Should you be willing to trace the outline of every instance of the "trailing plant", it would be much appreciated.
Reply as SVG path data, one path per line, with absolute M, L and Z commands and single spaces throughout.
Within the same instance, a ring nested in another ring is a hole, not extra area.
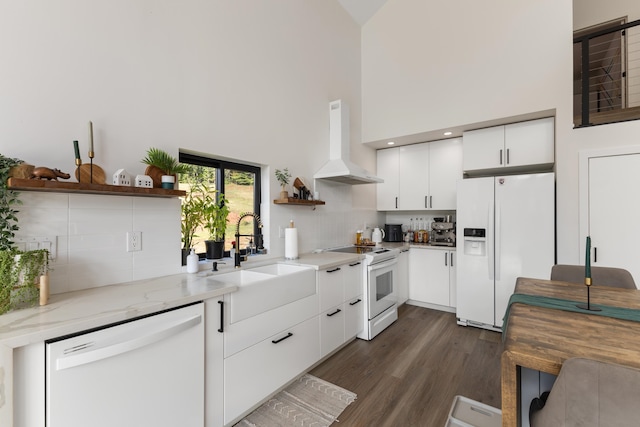
M 38 278 L 49 270 L 49 253 L 47 249 L 42 249 L 27 251 L 11 250 L 0 251 L 0 314 L 4 313 L 12 309 L 35 305 L 39 298 Z
M 230 211 L 228 206 L 229 202 L 222 193 L 217 194 L 215 193 L 205 195 L 204 200 L 204 208 L 203 212 L 204 220 L 204 227 L 209 233 L 209 240 L 218 241 L 223 241 L 225 232 L 227 225 L 227 218 Z
M 13 238 L 15 237 L 15 232 L 19 230 L 18 223 L 18 219 L 16 215 L 19 211 L 15 209 L 15 206 L 21 204 L 19 197 L 19 193 L 8 188 L 9 171 L 12 167 L 20 165 L 24 161 L 14 158 L 8 158 L 0 153 L 0 251 L 10 250 L 14 248 Z
M 291 175 L 287 168 L 286 168 L 282 170 L 278 169 L 275 170 L 275 175 L 281 186 L 283 191 L 285 190 L 285 187 L 289 182 L 290 177 L 291 179 Z
M 147 155 L 141 162 L 148 165 L 156 167 L 161 170 L 167 175 L 183 174 L 189 172 L 189 165 L 179 163 L 177 159 L 165 151 L 152 147 L 147 150 Z

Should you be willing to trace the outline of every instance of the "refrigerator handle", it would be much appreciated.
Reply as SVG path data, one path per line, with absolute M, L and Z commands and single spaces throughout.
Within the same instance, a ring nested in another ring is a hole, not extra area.
M 494 235 L 494 209 L 493 202 L 489 202 L 488 207 L 488 213 L 487 238 L 487 254 L 488 270 L 489 280 L 494 280 L 494 244 L 495 240 Z
M 495 215 L 495 220 L 494 243 L 495 261 L 494 263 L 495 267 L 495 271 L 494 273 L 496 282 L 500 280 L 501 267 L 500 263 L 501 257 L 501 208 L 500 203 L 496 200 Z

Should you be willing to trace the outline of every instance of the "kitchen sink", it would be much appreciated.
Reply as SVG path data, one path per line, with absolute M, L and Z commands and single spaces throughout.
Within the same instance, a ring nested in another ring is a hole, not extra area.
M 311 268 L 281 264 L 270 264 L 270 265 L 211 276 L 208 280 L 238 285 L 238 290 L 229 294 L 228 315 L 228 322 L 234 323 L 287 304 L 312 295 L 316 293 L 316 279 L 315 270 Z

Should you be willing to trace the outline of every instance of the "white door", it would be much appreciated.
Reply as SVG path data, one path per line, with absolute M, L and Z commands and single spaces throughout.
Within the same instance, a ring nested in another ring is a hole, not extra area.
M 637 245 L 640 240 L 640 199 L 638 190 L 640 186 L 640 154 L 625 155 L 602 157 L 593 157 L 589 159 L 589 230 L 592 240 L 592 252 L 591 257 L 593 266 L 614 267 L 624 268 L 631 273 L 637 286 L 640 285 L 640 265 L 638 261 L 638 254 Z M 584 255 L 581 255 L 581 262 L 584 262 Z
M 494 182 L 493 177 L 466 179 L 458 181 L 457 212 L 457 301 L 456 312 L 459 319 L 493 326 L 494 318 L 494 290 L 493 249 L 493 216 Z M 464 237 L 464 229 L 478 229 L 485 230 L 487 238 Z
M 510 297 L 513 292 L 517 277 L 548 279 L 555 259 L 555 208 L 554 177 L 552 173 L 495 177 L 495 326 L 501 327 L 504 314 Z
M 455 139 L 436 141 L 429 143 L 429 171 L 430 177 L 429 186 L 430 204 L 429 208 L 439 210 L 456 210 L 456 188 L 458 180 L 462 178 L 462 138 Z
M 376 174 L 385 182 L 376 184 L 377 198 L 377 210 L 395 210 L 398 208 L 399 172 L 399 148 L 392 148 L 377 151 L 377 169 Z
M 400 151 L 399 188 L 399 208 L 403 210 L 423 210 L 429 208 L 428 202 L 429 190 L 429 143 L 424 143 L 399 147 Z

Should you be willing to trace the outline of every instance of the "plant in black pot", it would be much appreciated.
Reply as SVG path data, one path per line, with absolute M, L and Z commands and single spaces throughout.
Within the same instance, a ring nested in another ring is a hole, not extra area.
M 227 219 L 229 212 L 228 201 L 222 193 L 214 193 L 214 195 L 205 195 L 205 203 L 203 211 L 204 223 L 204 227 L 209 233 L 209 239 L 205 241 L 206 249 L 207 259 L 219 259 L 223 257 L 224 253 L 224 240 L 227 223 Z
M 9 188 L 7 184 L 11 169 L 21 164 L 22 160 L 6 157 L 0 154 L 0 315 L 12 309 L 35 305 L 38 301 L 39 293 L 38 285 L 40 276 L 46 274 L 48 270 L 49 254 L 47 250 L 40 250 L 21 251 L 17 249 L 14 241 L 15 233 L 19 230 L 16 206 L 20 204 L 19 193 Z

